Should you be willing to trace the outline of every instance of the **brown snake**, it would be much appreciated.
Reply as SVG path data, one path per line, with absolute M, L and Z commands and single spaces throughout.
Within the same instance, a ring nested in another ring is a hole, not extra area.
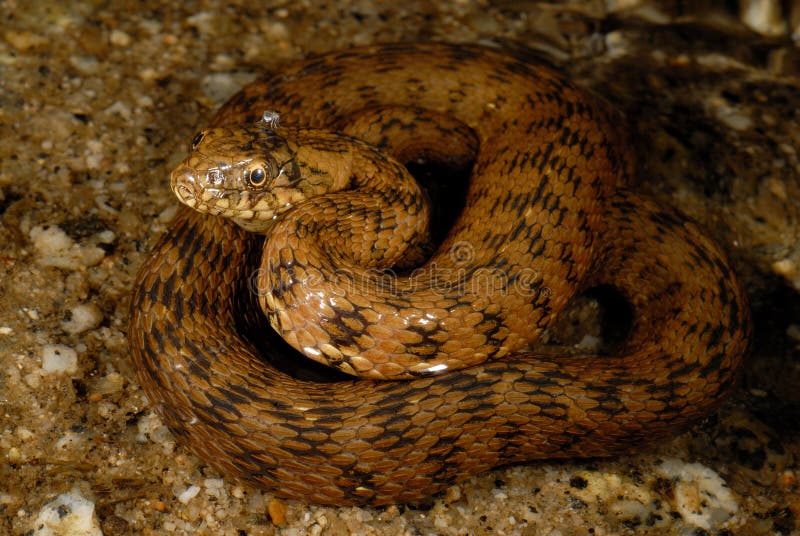
M 373 370 L 360 360 L 367 351 L 380 362 L 383 349 L 410 358 L 410 381 L 343 380 L 329 383 L 299 379 L 270 364 L 263 355 L 286 345 L 272 336 L 249 283 L 260 267 L 262 249 L 272 243 L 278 260 L 264 261 L 281 282 L 294 284 L 319 261 L 294 234 L 318 234 L 329 241 L 358 239 L 339 222 L 347 194 L 360 199 L 358 162 L 342 176 L 357 178 L 317 198 L 317 186 L 304 180 L 315 161 L 299 157 L 303 143 L 292 147 L 297 161 L 273 161 L 269 171 L 283 170 L 281 188 L 297 188 L 298 204 L 286 213 L 307 214 L 301 227 L 270 227 L 265 238 L 245 231 L 226 218 L 212 217 L 183 207 L 142 267 L 134 287 L 129 336 L 141 383 L 179 441 L 218 470 L 285 497 L 326 504 L 381 504 L 411 501 L 433 493 L 454 482 L 499 465 L 535 459 L 606 456 L 628 451 L 646 441 L 672 435 L 713 411 L 732 386 L 747 345 L 750 324 L 744 294 L 719 248 L 682 216 L 622 187 L 631 159 L 612 112 L 552 71 L 479 47 L 428 44 L 379 46 L 329 54 L 292 64 L 245 87 L 218 112 L 211 126 L 253 126 L 264 110 L 280 110 L 282 124 L 344 131 L 383 147 L 405 163 L 425 152 L 429 142 L 440 158 L 452 139 L 477 141 L 466 207 L 431 260 L 467 271 L 466 282 L 479 266 L 489 266 L 517 282 L 526 274 L 527 293 L 506 292 L 500 301 L 458 285 L 446 287 L 431 305 L 419 292 L 378 289 L 370 300 L 349 294 L 327 298 L 310 308 L 326 313 L 295 332 L 294 346 L 308 347 L 303 330 L 319 334 L 340 369 Z M 627 336 L 613 355 L 535 355 L 521 351 L 578 292 L 597 285 L 613 286 L 630 304 L 633 320 Z M 463 348 L 467 359 L 490 360 L 461 370 L 431 376 L 416 365 Z M 374 211 L 358 209 L 377 239 L 392 242 L 392 227 L 376 226 Z M 368 325 L 408 309 L 413 317 L 394 331 Z M 456 244 L 474 245 L 465 263 L 451 252 Z M 289 290 L 283 299 L 302 309 L 303 290 Z M 337 216 L 332 223 L 313 212 L 315 202 Z M 430 325 L 420 324 L 418 315 L 430 307 L 436 310 Z M 317 231 L 315 222 L 325 220 L 336 232 Z M 371 259 L 369 254 L 351 250 L 347 259 Z M 398 143 L 382 139 L 386 132 L 406 138 Z M 395 377 L 397 370 L 391 364 L 376 367 Z

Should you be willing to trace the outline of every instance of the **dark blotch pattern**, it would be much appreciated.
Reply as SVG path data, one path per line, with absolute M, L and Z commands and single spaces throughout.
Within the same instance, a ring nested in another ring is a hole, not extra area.
M 264 335 L 264 319 L 248 287 L 248 278 L 257 267 L 261 240 L 226 221 L 197 214 L 184 207 L 141 268 L 134 289 L 129 337 L 141 384 L 179 440 L 222 473 L 301 501 L 330 504 L 383 504 L 415 500 L 497 465 L 536 459 L 608 456 L 675 434 L 716 409 L 736 377 L 749 337 L 748 309 L 742 291 L 718 247 L 681 215 L 619 186 L 630 183 L 625 145 L 610 112 L 547 68 L 521 63 L 477 47 L 402 44 L 340 52 L 287 66 L 281 75 L 264 78 L 243 89 L 213 120 L 213 124 L 252 122 L 265 109 L 279 110 L 285 122 L 321 127 L 343 123 L 376 106 L 411 106 L 452 115 L 476 133 L 479 145 L 465 211 L 452 232 L 476 245 L 476 257 L 494 258 L 503 269 L 535 265 L 538 275 L 530 284 L 549 290 L 529 296 L 530 316 L 517 319 L 524 325 L 544 326 L 581 289 L 597 285 L 614 287 L 631 305 L 633 326 L 616 356 L 555 356 L 519 354 L 439 376 L 392 382 L 345 380 L 326 383 L 297 379 L 262 356 L 282 351 L 285 345 Z M 486 311 L 486 327 L 499 340 L 499 318 Z M 366 311 L 354 311 L 350 322 L 362 322 Z M 344 327 L 341 337 L 348 338 L 353 329 Z

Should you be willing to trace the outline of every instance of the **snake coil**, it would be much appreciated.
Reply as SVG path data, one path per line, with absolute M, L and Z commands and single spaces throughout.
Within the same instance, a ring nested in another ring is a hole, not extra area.
M 184 207 L 141 267 L 133 291 L 129 338 L 141 384 L 178 440 L 220 472 L 287 497 L 323 504 L 382 504 L 412 501 L 497 465 L 536 459 L 607 456 L 626 452 L 648 441 L 673 435 L 717 408 L 736 377 L 749 337 L 749 317 L 743 292 L 721 250 L 684 216 L 626 188 L 630 155 L 613 113 L 551 70 L 478 47 L 435 44 L 369 46 L 298 61 L 243 88 L 211 120 L 214 127 L 253 124 L 264 110 L 281 110 L 281 123 L 342 131 L 379 145 L 404 113 L 423 126 L 429 113 L 437 117 L 433 129 L 451 119 L 468 131 L 452 128 L 453 136 L 422 136 L 425 142 L 475 141 L 475 158 L 465 208 L 436 254 L 444 261 L 491 262 L 509 272 L 533 269 L 535 286 L 548 292 L 508 293 L 515 313 L 503 316 L 492 301 L 470 301 L 472 316 L 456 317 L 456 329 L 466 326 L 480 335 L 463 337 L 464 345 L 489 340 L 512 351 L 472 367 L 407 381 L 342 380 L 330 383 L 303 380 L 283 372 L 262 356 L 286 345 L 270 336 L 256 298 L 248 288 L 248 278 L 259 267 L 264 239 L 223 218 L 208 216 Z M 633 318 L 628 336 L 614 355 L 532 355 L 519 348 L 541 332 L 576 293 L 595 285 L 613 286 L 630 304 Z M 367 329 L 371 309 L 353 302 L 335 310 L 334 321 L 346 317 Z M 393 154 L 401 161 L 425 151 L 409 137 Z M 303 268 L 299 252 L 292 261 Z

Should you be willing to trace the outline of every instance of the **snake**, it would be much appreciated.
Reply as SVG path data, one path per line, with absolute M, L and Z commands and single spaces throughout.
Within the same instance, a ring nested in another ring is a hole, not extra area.
M 178 441 L 220 473 L 286 498 L 327 505 L 381 505 L 419 501 L 473 475 L 504 465 L 542 460 L 616 456 L 679 433 L 716 411 L 736 382 L 752 332 L 746 295 L 723 251 L 700 227 L 677 210 L 635 191 L 636 159 L 624 122 L 612 107 L 549 66 L 484 46 L 437 43 L 402 43 L 351 48 L 294 61 L 249 83 L 220 108 L 171 177 L 182 203 L 173 222 L 145 258 L 133 285 L 128 336 L 141 387 Z M 576 297 L 591 288 L 609 288 L 624 299 L 631 314 L 624 338 L 608 352 L 533 352 L 530 347 Z M 411 164 L 425 159 L 468 169 L 464 206 L 439 243 L 432 239 L 426 190 L 407 180 Z M 294 364 L 311 362 L 314 357 L 336 369 L 330 379 L 295 371 Z M 495 285 L 475 285 L 480 273 L 502 276 Z

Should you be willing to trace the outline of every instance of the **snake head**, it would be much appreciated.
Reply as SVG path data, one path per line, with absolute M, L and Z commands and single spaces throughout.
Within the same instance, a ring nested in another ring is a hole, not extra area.
M 268 230 L 272 220 L 307 197 L 298 185 L 299 169 L 295 161 L 293 143 L 273 129 L 241 126 L 212 128 L 202 131 L 195 136 L 190 148 L 190 153 L 171 174 L 171 188 L 181 202 L 200 212 L 230 218 L 245 229 L 258 232 Z

